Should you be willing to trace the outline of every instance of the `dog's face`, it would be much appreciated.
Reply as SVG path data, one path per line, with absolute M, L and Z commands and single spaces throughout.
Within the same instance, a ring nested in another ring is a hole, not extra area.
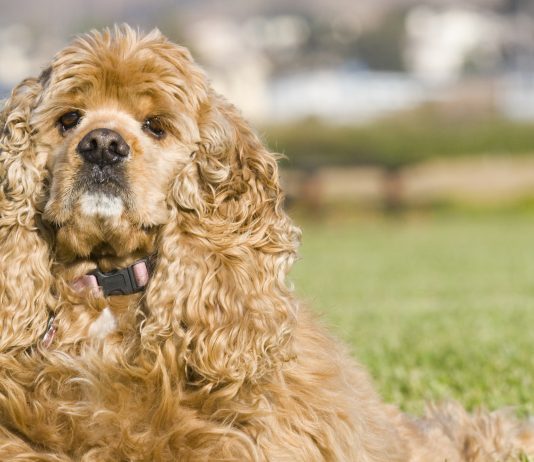
M 51 66 L 41 77 L 43 92 L 32 117 L 32 125 L 36 130 L 36 144 L 49 171 L 49 186 L 43 217 L 55 227 L 59 253 L 66 259 L 95 256 L 119 256 L 150 251 L 156 228 L 168 219 L 166 200 L 172 178 L 194 156 L 199 138 L 197 121 L 204 79 L 183 49 L 157 38 L 149 38 L 133 45 L 124 40 L 120 43 L 78 42 L 58 55 Z

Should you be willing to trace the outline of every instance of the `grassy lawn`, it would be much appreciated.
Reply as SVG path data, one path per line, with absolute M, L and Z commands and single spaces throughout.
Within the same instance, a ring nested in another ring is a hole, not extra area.
M 491 409 L 510 405 L 520 414 L 534 414 L 534 215 L 516 213 L 486 216 L 471 216 L 456 214 L 398 220 L 381 219 L 344 221 L 338 224 L 303 222 L 303 243 L 300 260 L 296 265 L 291 276 L 302 299 L 313 307 L 342 339 L 350 344 L 356 357 L 370 369 L 383 396 L 410 412 L 421 412 L 425 401 L 454 398 L 470 409 L 482 405 Z

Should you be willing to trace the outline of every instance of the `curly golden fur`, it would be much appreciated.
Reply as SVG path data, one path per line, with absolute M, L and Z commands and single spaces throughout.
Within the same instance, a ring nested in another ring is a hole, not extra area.
M 424 419 L 412 420 L 378 398 L 365 371 L 350 359 L 348 355 L 296 301 L 285 277 L 295 259 L 300 233 L 283 211 L 275 154 L 268 152 L 234 107 L 216 94 L 185 48 L 172 44 L 157 31 L 144 35 L 126 26 L 82 36 L 58 54 L 40 77 L 27 79 L 15 88 L 0 118 L 0 460 L 21 461 L 467 461 L 514 460 L 522 452 L 534 454 L 534 431 L 501 414 L 469 415 L 453 404 L 430 410 Z M 77 146 L 86 134 L 101 127 L 118 132 L 130 148 L 118 181 L 103 194 L 90 188 Z M 100 293 L 76 292 L 71 282 L 98 266 L 104 271 L 124 267 L 146 255 L 155 255 L 155 269 L 145 293 L 105 298 Z M 52 313 L 57 332 L 49 347 L 41 341 Z M 109 330 L 99 330 L 98 320 L 106 307 L 116 321 Z M 81 116 L 76 126 L 62 127 L 57 121 L 69 110 Z M 150 117 L 163 127 L 156 133 L 146 129 Z

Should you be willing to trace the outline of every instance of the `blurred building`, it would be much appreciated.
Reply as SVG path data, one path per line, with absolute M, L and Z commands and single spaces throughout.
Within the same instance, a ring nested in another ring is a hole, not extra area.
M 507 117 L 534 119 L 534 12 L 530 2 L 519 0 L 466 1 L 369 0 L 328 2 L 324 0 L 296 1 L 290 6 L 280 0 L 265 4 L 230 1 L 223 4 L 213 1 L 159 0 L 148 7 L 142 0 L 80 2 L 76 5 L 63 0 L 47 5 L 36 0 L 27 0 L 25 9 L 6 4 L 0 23 L 0 97 L 25 76 L 37 74 L 50 57 L 68 41 L 73 33 L 124 21 L 149 29 L 156 25 L 173 38 L 183 40 L 206 69 L 216 88 L 239 106 L 247 116 L 256 121 L 273 124 L 309 117 L 321 118 L 333 123 L 359 123 L 416 106 L 426 101 L 439 101 L 462 93 L 461 87 L 465 84 L 472 90 L 478 81 L 487 100 L 482 107 L 494 107 Z
M 499 64 L 504 32 L 504 20 L 493 13 L 456 6 L 438 9 L 422 5 L 410 9 L 406 17 L 407 41 L 405 51 L 405 56 L 409 71 L 419 79 L 433 83 L 449 83 L 457 80 L 468 71 L 470 66 L 480 69 L 493 69 Z
M 427 89 L 423 83 L 409 75 L 401 73 L 363 70 L 342 69 L 322 69 L 294 74 L 273 79 L 268 86 L 268 112 L 263 115 L 265 120 L 285 122 L 299 120 L 309 117 L 320 118 L 335 123 L 365 122 L 394 112 L 414 107 L 426 100 L 428 96 Z

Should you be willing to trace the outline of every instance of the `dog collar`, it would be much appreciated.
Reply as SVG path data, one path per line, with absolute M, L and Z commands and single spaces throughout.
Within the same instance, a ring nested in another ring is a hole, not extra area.
M 141 291 L 145 288 L 149 281 L 152 268 L 150 257 L 137 261 L 125 268 L 113 270 L 109 272 L 103 272 L 97 269 L 77 279 L 70 285 L 78 292 L 87 289 L 103 294 L 104 296 L 123 295 L 129 295 Z M 41 343 L 45 348 L 49 348 L 53 341 L 57 331 L 55 323 L 56 315 L 50 313 L 46 330 L 41 337 Z
M 138 261 L 125 268 L 121 269 L 116 269 L 109 272 L 103 272 L 98 269 L 96 269 L 87 274 L 76 279 L 71 285 L 75 290 L 80 291 L 87 289 L 101 292 L 104 296 L 123 295 L 129 295 L 141 291 L 145 288 L 149 281 L 151 271 L 150 258 L 146 258 Z

